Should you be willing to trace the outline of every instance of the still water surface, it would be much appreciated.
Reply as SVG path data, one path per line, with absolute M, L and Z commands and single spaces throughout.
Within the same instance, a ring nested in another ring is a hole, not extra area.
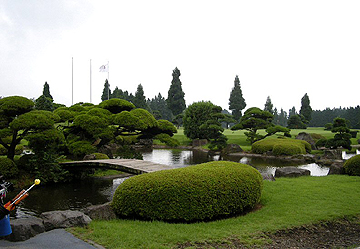
M 120 178 L 115 180 L 105 179 L 87 179 L 70 183 L 66 183 L 47 186 L 37 186 L 30 191 L 30 196 L 23 201 L 12 216 L 18 218 L 25 217 L 29 215 L 33 215 L 38 216 L 43 212 L 55 210 L 79 210 L 91 205 L 102 204 L 111 200 L 114 192 L 117 187 L 124 179 Z M 210 161 L 219 160 L 219 156 L 208 157 L 206 153 L 200 151 L 182 150 L 175 150 L 155 149 L 151 151 L 143 151 L 143 160 L 169 165 L 178 168 Z M 322 176 L 327 175 L 329 169 L 325 167 L 321 167 L 315 164 L 308 164 L 304 165 L 285 163 L 278 160 L 265 160 L 261 158 L 230 157 L 225 159 L 227 160 L 249 164 L 256 168 L 262 173 L 267 173 L 274 174 L 277 167 L 292 166 L 297 166 L 311 171 L 311 175 L 316 176 Z M 7 195 L 10 197 L 16 196 L 16 191 Z M 350 155 L 344 155 L 346 158 Z

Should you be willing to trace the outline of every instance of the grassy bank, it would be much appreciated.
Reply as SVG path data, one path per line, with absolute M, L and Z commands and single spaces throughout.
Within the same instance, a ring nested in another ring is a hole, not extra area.
M 171 248 L 180 243 L 190 242 L 219 241 L 226 243 L 232 238 L 236 238 L 247 244 L 265 244 L 268 240 L 259 237 L 262 232 L 274 231 L 302 225 L 316 223 L 323 220 L 331 220 L 347 216 L 360 215 L 360 177 L 353 177 L 337 175 L 323 177 L 304 177 L 292 179 L 280 178 L 273 182 L 265 182 L 261 202 L 262 208 L 242 216 L 212 222 L 188 224 L 170 224 L 158 221 L 150 222 L 126 220 L 96 221 L 91 222 L 88 228 L 73 228 L 73 232 L 83 239 L 89 239 L 108 248 Z

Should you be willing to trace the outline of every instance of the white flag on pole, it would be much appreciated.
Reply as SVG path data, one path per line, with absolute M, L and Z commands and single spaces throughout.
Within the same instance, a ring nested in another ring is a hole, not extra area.
M 100 72 L 109 72 L 109 64 L 104 64 L 106 65 L 102 65 L 99 69 Z

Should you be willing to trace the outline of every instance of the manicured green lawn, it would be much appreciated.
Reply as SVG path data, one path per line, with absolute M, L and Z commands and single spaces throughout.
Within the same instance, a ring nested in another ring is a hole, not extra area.
M 350 216 L 360 215 L 360 177 L 353 177 L 341 175 L 334 175 L 323 177 L 279 178 L 273 182 L 265 181 L 261 201 L 262 209 L 240 216 L 217 221 L 188 224 L 171 224 L 158 221 L 142 221 L 124 220 L 100 221 L 92 221 L 88 228 L 75 228 L 71 231 L 84 239 L 89 239 L 108 248 L 170 248 L 179 243 L 192 242 L 215 241 L 225 242 L 234 237 L 247 244 L 256 243 L 260 245 L 268 240 L 260 238 L 261 233 L 308 224 L 316 223 L 323 220 L 330 220 Z
M 180 142 L 180 145 L 186 146 L 191 144 L 191 140 L 184 135 L 184 131 L 183 128 L 180 128 L 176 131 L 178 132 L 174 134 L 173 138 L 174 138 Z

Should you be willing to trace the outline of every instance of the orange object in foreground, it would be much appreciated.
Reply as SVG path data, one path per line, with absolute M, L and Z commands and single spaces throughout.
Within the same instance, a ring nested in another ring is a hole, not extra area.
M 9 211 L 11 211 L 15 209 L 15 205 L 16 205 L 21 201 L 30 195 L 29 194 L 29 193 L 24 190 L 23 190 L 16 196 L 15 197 L 15 198 L 5 204 L 4 207 Z

